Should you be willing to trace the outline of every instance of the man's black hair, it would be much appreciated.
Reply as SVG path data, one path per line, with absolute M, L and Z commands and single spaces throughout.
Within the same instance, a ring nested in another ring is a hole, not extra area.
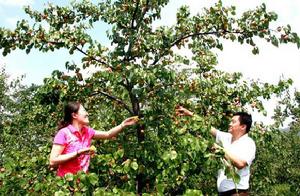
M 232 115 L 234 116 L 239 116 L 239 120 L 241 125 L 246 125 L 246 132 L 248 133 L 250 130 L 252 123 L 252 116 L 249 114 L 245 112 L 237 112 Z

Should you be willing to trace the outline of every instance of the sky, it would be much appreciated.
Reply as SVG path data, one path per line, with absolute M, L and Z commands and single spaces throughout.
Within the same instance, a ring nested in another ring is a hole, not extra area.
M 219 64 L 217 68 L 229 72 L 241 72 L 247 80 L 253 79 L 276 84 L 281 77 L 293 79 L 294 83 L 292 89 L 300 90 L 300 50 L 294 45 L 281 45 L 277 48 L 265 42 L 259 42 L 260 55 L 253 55 L 249 46 L 241 45 L 239 43 L 225 42 L 224 49 L 222 52 L 218 52 L 218 58 Z M 42 53 L 35 51 L 28 55 L 23 51 L 15 51 L 4 57 L 0 55 L 0 66 L 5 65 L 6 70 L 12 78 L 25 74 L 24 84 L 29 84 L 33 83 L 38 84 L 42 84 L 44 78 L 50 76 L 52 71 L 56 69 L 64 70 L 66 61 L 80 62 L 79 58 L 75 56 L 70 56 L 66 50 L 47 53 Z M 269 0 L 253 0 L 249 1 L 231 0 L 222 0 L 225 6 L 235 5 L 237 9 L 238 14 L 258 6 L 265 2 L 268 11 L 275 11 L 278 15 L 278 19 L 274 25 L 275 30 L 277 26 L 291 24 L 292 30 L 300 34 L 300 27 L 299 23 L 300 19 L 300 0 L 273 1 Z M 50 0 L 46 1 L 28 0 L 0 0 L 0 27 L 14 28 L 17 21 L 26 17 L 23 10 L 23 5 L 29 5 L 36 9 L 41 10 L 43 5 L 48 2 L 52 2 L 60 5 L 69 3 L 68 1 Z M 170 2 L 162 11 L 162 19 L 156 24 L 171 25 L 175 23 L 176 10 L 182 5 L 189 5 L 192 14 L 202 12 L 203 8 L 214 4 L 217 0 L 170 0 Z M 270 111 L 274 108 L 275 104 L 274 100 L 266 103 L 267 107 Z M 270 121 L 270 116 L 266 117 L 257 115 L 257 120 Z M 100 31 L 103 32 L 107 31 L 107 26 L 99 26 Z M 105 33 L 103 35 L 103 42 L 108 42 L 104 38 Z

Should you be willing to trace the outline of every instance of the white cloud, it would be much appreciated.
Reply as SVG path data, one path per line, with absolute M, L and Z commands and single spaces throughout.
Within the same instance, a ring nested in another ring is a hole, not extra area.
M 32 5 L 34 2 L 34 0 L 0 0 L 0 5 L 9 6 L 17 6 Z

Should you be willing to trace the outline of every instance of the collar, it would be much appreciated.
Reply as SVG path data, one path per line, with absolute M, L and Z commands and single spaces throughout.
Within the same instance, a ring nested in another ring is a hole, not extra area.
M 75 128 L 72 124 L 70 124 L 66 127 L 73 133 L 79 132 L 79 130 Z M 83 134 L 89 129 L 85 126 L 83 126 L 82 129 L 82 134 Z
M 230 143 L 232 143 L 237 142 L 245 139 L 248 138 L 248 133 L 247 133 L 243 135 L 236 140 Z M 231 136 L 231 141 L 233 138 L 231 134 Z
M 248 133 L 245 134 L 238 139 L 243 139 L 248 137 Z

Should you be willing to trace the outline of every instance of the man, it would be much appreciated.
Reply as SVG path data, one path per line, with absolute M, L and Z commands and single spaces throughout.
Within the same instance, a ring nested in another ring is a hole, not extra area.
M 214 128 L 211 128 L 211 133 L 216 139 L 217 143 L 223 146 L 225 154 L 225 158 L 233 164 L 238 170 L 238 175 L 240 176 L 240 180 L 236 185 L 232 179 L 226 177 L 223 169 L 218 172 L 218 177 L 217 184 L 219 196 L 236 195 L 248 195 L 250 172 L 250 168 L 251 164 L 255 158 L 256 146 L 253 140 L 249 136 L 248 138 L 248 133 L 250 130 L 252 122 L 252 116 L 244 112 L 239 112 L 234 114 L 231 121 L 229 125 L 229 132 L 223 132 L 218 130 Z M 180 106 L 176 110 L 176 114 L 180 116 L 194 116 L 193 112 L 190 111 L 185 108 Z

